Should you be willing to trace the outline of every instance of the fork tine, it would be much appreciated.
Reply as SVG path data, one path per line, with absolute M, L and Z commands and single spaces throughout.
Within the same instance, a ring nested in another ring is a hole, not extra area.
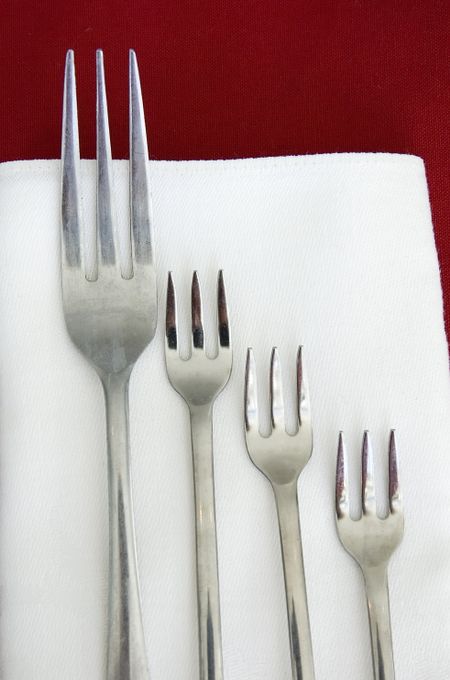
M 299 422 L 301 426 L 311 421 L 311 412 L 309 387 L 303 360 L 303 347 L 299 346 L 297 354 L 297 388 L 298 410 Z
M 166 350 L 177 350 L 177 320 L 176 297 L 175 288 L 171 271 L 168 275 L 166 311 Z
M 371 442 L 369 432 L 366 430 L 363 437 L 362 452 L 362 509 L 364 514 L 376 514 L 376 506 L 374 482 L 373 469 L 373 455 Z
M 392 513 L 401 512 L 402 510 L 402 501 L 398 478 L 398 464 L 396 440 L 395 435 L 395 431 L 391 429 L 389 445 L 389 499 L 390 509 Z
M 272 426 L 275 428 L 285 428 L 284 410 L 283 391 L 281 369 L 281 365 L 278 350 L 275 346 L 272 350 L 270 369 L 270 401 Z
M 66 264 L 71 267 L 79 267 L 82 262 L 81 240 L 82 218 L 80 176 L 80 157 L 78 125 L 74 51 L 69 49 L 66 56 L 63 103 L 62 144 L 62 207 L 62 239 L 63 257 Z
M 349 517 L 348 483 L 348 476 L 346 460 L 346 452 L 343 434 L 342 430 L 339 434 L 336 474 L 336 484 L 335 497 L 336 511 L 338 518 Z
M 223 270 L 220 270 L 218 276 L 217 299 L 218 297 L 218 330 L 219 348 L 230 348 L 231 344 L 228 314 L 226 296 L 223 274 Z
M 256 367 L 253 350 L 252 348 L 248 348 L 247 352 L 245 378 L 245 417 L 246 431 L 258 432 L 259 428 L 257 393 L 257 388 Z
M 140 79 L 136 55 L 134 50 L 130 50 L 129 55 L 130 145 L 130 215 L 134 257 L 136 262 L 146 264 L 150 263 L 152 259 L 152 227 L 151 204 L 148 162 L 148 147 L 144 113 Z
M 197 271 L 194 271 L 193 275 L 191 293 L 191 304 L 192 326 L 192 346 L 196 349 L 204 349 L 204 334 L 202 320 L 202 308 L 201 291 Z
M 116 261 L 117 242 L 116 242 L 115 215 L 112 160 L 108 116 L 103 58 L 103 51 L 98 49 L 96 53 L 97 95 L 97 226 L 100 245 L 100 254 L 102 265 L 114 265 Z

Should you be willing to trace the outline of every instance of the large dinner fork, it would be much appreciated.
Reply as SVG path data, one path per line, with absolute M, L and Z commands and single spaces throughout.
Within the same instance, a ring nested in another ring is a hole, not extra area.
M 404 518 L 398 480 L 398 468 L 395 435 L 391 430 L 389 446 L 389 501 L 390 511 L 387 517 L 383 519 L 377 516 L 374 484 L 372 447 L 367 430 L 363 436 L 362 455 L 362 515 L 359 520 L 352 520 L 349 513 L 349 506 L 346 455 L 342 431 L 339 436 L 336 479 L 336 514 L 338 534 L 344 547 L 358 563 L 364 575 L 367 599 L 370 628 L 374 680 L 394 680 L 395 675 L 392 642 L 387 574 L 388 561 L 402 539 L 404 528 Z
M 66 60 L 62 140 L 62 285 L 64 315 L 69 334 L 75 344 L 97 371 L 103 386 L 106 405 L 109 492 L 110 559 L 109 584 L 109 625 L 107 659 L 107 680 L 143 680 L 148 677 L 138 580 L 128 447 L 128 387 L 131 371 L 137 359 L 155 334 L 157 317 L 155 272 L 153 258 L 147 143 L 138 68 L 134 52 L 130 50 L 130 204 L 132 271 L 123 271 L 119 260 L 118 229 L 115 218 L 113 176 L 102 51 L 97 52 L 97 263 L 93 272 L 86 267 L 87 236 L 82 217 L 81 187 L 74 54 L 69 50 Z
M 171 273 L 168 278 L 165 352 L 168 377 L 173 387 L 184 399 L 189 407 L 191 426 L 191 435 L 195 502 L 198 616 L 200 680 L 223 680 L 218 569 L 214 491 L 213 436 L 213 405 L 216 398 L 229 380 L 232 363 L 232 354 L 223 273 L 219 272 L 217 291 L 218 351 L 214 358 L 208 357 L 205 351 L 202 311 L 201 293 L 197 273 L 194 272 L 191 291 L 192 330 L 191 355 L 186 361 L 179 355 L 177 315 L 175 289 Z
M 300 346 L 297 356 L 297 410 L 298 414 L 297 431 L 291 435 L 286 432 L 285 425 L 281 369 L 277 348 L 273 349 L 271 358 L 270 383 L 271 416 L 272 430 L 269 436 L 262 436 L 259 431 L 259 424 L 255 360 L 251 347 L 247 353 L 245 391 L 245 427 L 247 450 L 254 465 L 267 477 L 273 488 L 277 507 L 284 573 L 288 616 L 292 673 L 293 680 L 314 680 L 313 654 L 311 639 L 305 579 L 299 517 L 297 484 L 299 476 L 311 456 L 312 450 L 312 432 L 309 393 L 302 362 L 302 350 Z

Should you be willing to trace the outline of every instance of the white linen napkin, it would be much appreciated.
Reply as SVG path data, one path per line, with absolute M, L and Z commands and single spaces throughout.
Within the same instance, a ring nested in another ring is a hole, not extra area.
M 339 543 L 334 524 L 334 475 L 338 431 L 345 430 L 351 462 L 351 486 L 355 509 L 358 505 L 360 445 L 364 428 L 371 429 L 376 457 L 377 494 L 385 500 L 389 428 L 396 427 L 406 520 L 405 539 L 390 562 L 390 592 L 396 667 L 399 680 L 448 680 L 450 676 L 450 438 L 448 355 L 443 323 L 440 281 L 423 163 L 416 157 L 382 154 L 333 155 L 208 162 L 151 162 L 161 315 L 156 338 L 137 363 L 131 379 L 131 447 L 137 537 L 145 629 L 152 680 L 194 680 L 198 675 L 193 500 L 188 412 L 184 403 L 167 382 L 163 354 L 164 309 L 167 270 L 174 270 L 181 319 L 187 346 L 190 282 L 193 269 L 198 269 L 205 299 L 206 331 L 212 334 L 217 269 L 225 271 L 234 346 L 234 366 L 231 381 L 215 405 L 215 466 L 224 663 L 226 680 L 287 680 L 291 677 L 282 569 L 274 500 L 269 484 L 249 461 L 243 437 L 243 379 L 246 346 L 255 347 L 266 423 L 269 353 L 273 345 L 280 347 L 292 424 L 296 347 L 303 343 L 311 390 L 315 448 L 299 484 L 301 524 L 317 680 L 371 678 L 369 633 L 362 577 L 357 565 Z M 0 168 L 0 363 L 0 483 L 1 675 L 4 680 L 96 680 L 104 677 L 108 564 L 107 481 L 103 397 L 98 377 L 68 339 L 62 314 L 59 271 L 59 161 L 5 163 Z M 114 163 L 119 217 L 127 224 L 127 162 Z M 94 219 L 94 162 L 83 162 L 85 218 Z

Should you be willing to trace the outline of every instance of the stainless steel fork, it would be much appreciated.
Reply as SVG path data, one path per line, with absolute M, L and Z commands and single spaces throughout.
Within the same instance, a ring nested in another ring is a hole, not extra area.
M 186 401 L 190 412 L 195 501 L 197 571 L 197 586 L 200 674 L 200 680 L 223 680 L 219 594 L 214 488 L 213 445 L 213 403 L 228 381 L 232 364 L 232 354 L 223 274 L 219 271 L 217 292 L 218 314 L 218 353 L 213 359 L 206 355 L 203 329 L 201 293 L 197 272 L 194 272 L 191 291 L 192 327 L 191 355 L 188 360 L 183 360 L 178 353 L 178 337 L 175 289 L 172 275 L 169 274 L 167 293 L 166 334 L 165 352 L 168 377 L 173 387 Z
M 299 476 L 311 456 L 312 450 L 312 432 L 309 393 L 302 362 L 302 350 L 300 346 L 297 356 L 297 400 L 298 424 L 296 434 L 290 435 L 285 430 L 283 394 L 280 362 L 277 349 L 273 349 L 271 358 L 270 383 L 271 414 L 272 430 L 269 436 L 262 436 L 259 431 L 256 373 L 256 368 L 252 348 L 247 353 L 245 391 L 245 425 L 247 449 L 252 462 L 267 478 L 271 484 L 274 492 L 277 508 L 284 572 L 289 628 L 292 674 L 293 680 L 314 680 L 313 658 L 300 529 L 297 484 Z
M 375 680 L 394 680 L 395 676 L 392 643 L 387 574 L 388 561 L 402 539 L 404 530 L 404 520 L 401 497 L 398 480 L 398 468 L 395 435 L 391 430 L 389 446 L 389 499 L 390 511 L 387 517 L 383 519 L 377 517 L 374 484 L 372 447 L 367 430 L 363 436 L 362 455 L 362 516 L 356 522 L 350 518 L 349 509 L 347 471 L 345 448 L 342 431 L 339 436 L 336 479 L 336 513 L 338 534 L 344 547 L 358 563 L 364 575 L 368 608 L 372 650 L 373 672 Z
M 86 268 L 86 243 L 88 239 L 82 216 L 81 186 L 74 57 L 73 51 L 69 51 L 66 60 L 62 140 L 62 289 L 65 320 L 71 339 L 97 371 L 103 386 L 106 405 L 109 493 L 110 557 L 109 590 L 109 628 L 107 658 L 107 680 L 145 680 L 148 676 L 144 636 L 142 625 L 134 530 L 128 445 L 128 387 L 131 371 L 138 357 L 154 336 L 157 322 L 156 283 L 153 255 L 147 143 L 138 68 L 134 52 L 130 50 L 130 236 L 132 255 L 132 272 L 124 272 L 119 261 L 118 228 L 115 217 L 113 176 L 102 51 L 97 52 L 97 263 L 93 273 Z

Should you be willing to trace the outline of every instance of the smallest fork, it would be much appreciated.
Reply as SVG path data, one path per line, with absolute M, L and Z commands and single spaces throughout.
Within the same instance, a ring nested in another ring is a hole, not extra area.
M 368 609 L 372 651 L 373 674 L 375 680 L 394 680 L 395 676 L 393 656 L 387 573 L 388 561 L 402 539 L 404 530 L 404 520 L 401 497 L 398 480 L 398 471 L 397 450 L 394 430 L 390 432 L 389 451 L 389 514 L 383 519 L 377 516 L 374 484 L 372 447 L 368 431 L 364 432 L 362 448 L 362 514 L 359 520 L 352 521 L 349 511 L 348 483 L 345 445 L 342 431 L 339 435 L 336 478 L 336 515 L 338 535 L 344 547 L 358 563 L 364 575 Z

